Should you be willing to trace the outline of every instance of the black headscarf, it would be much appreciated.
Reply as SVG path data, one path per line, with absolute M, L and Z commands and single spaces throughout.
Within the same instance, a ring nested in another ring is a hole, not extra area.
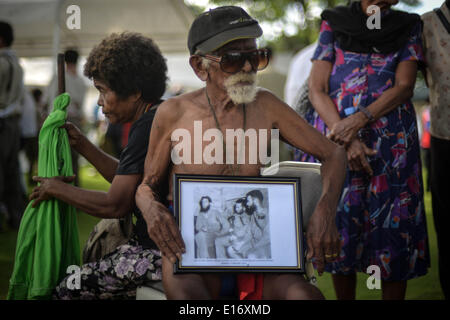
M 392 10 L 381 17 L 381 29 L 371 29 L 367 28 L 367 21 L 368 17 L 362 10 L 360 1 L 356 1 L 347 6 L 338 6 L 332 9 L 327 9 L 323 11 L 321 15 L 322 19 L 327 21 L 331 27 L 335 38 L 338 42 L 341 48 L 347 51 L 351 51 L 361 53 L 381 53 L 386 54 L 395 52 L 405 46 L 415 25 L 421 21 L 420 16 L 416 14 L 412 14 L 402 11 Z

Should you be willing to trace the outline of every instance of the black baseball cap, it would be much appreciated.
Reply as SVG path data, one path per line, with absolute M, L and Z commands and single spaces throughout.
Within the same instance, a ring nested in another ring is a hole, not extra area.
M 211 52 L 219 48 L 229 42 L 240 39 L 257 38 L 261 36 L 263 32 L 257 21 L 250 16 L 246 11 L 239 7 L 235 6 L 222 6 L 205 12 L 199 15 L 193 22 L 190 28 L 188 38 L 188 46 L 191 56 L 198 49 L 205 53 Z

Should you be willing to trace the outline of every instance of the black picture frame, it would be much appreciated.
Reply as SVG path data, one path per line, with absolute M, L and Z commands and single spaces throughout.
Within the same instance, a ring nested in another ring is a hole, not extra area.
M 182 174 L 175 174 L 173 178 L 173 196 L 174 216 L 186 246 L 186 253 L 174 265 L 174 273 L 223 272 L 282 272 L 305 273 L 305 239 L 303 235 L 303 226 L 301 198 L 301 185 L 299 177 L 258 177 L 236 176 L 217 176 Z

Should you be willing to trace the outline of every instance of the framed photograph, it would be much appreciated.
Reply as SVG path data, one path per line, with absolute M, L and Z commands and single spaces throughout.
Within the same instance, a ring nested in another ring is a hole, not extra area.
M 186 246 L 186 252 L 174 266 L 174 273 L 191 272 L 305 272 L 304 244 L 301 202 L 300 178 L 219 176 L 211 176 L 174 174 L 174 214 Z

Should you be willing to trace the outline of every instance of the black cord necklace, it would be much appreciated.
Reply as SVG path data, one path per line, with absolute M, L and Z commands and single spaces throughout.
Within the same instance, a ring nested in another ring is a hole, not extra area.
M 216 115 L 214 108 L 211 103 L 206 87 L 205 88 L 205 92 L 207 100 L 215 121 L 217 129 L 222 133 L 223 152 L 226 156 L 226 153 L 225 134 L 223 133 Z M 244 137 L 243 136 L 244 143 L 244 147 L 245 145 L 245 141 L 246 121 L 246 106 L 244 102 L 243 107 L 243 125 Z M 235 176 L 237 172 L 238 173 L 239 170 L 239 166 L 235 172 L 234 164 L 228 164 L 231 169 L 232 175 Z M 233 156 L 233 162 L 234 160 L 234 154 Z

